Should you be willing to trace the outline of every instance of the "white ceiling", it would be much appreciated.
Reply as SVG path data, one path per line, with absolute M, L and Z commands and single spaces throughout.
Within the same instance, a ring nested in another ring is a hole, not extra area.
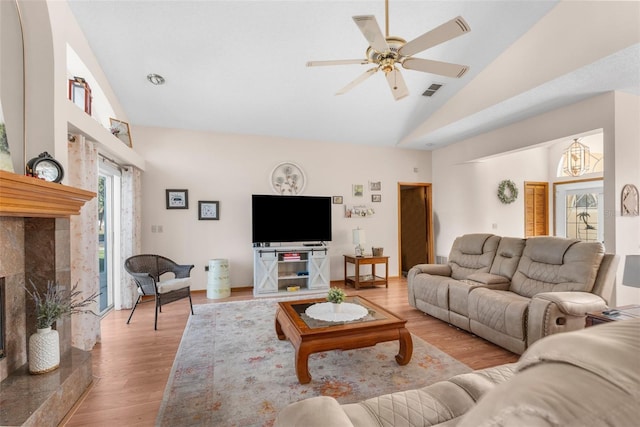
M 383 73 L 377 73 L 345 95 L 333 95 L 371 66 L 357 65 L 306 68 L 307 60 L 364 58 L 368 45 L 351 16 L 373 14 L 384 27 L 384 0 L 318 1 L 290 0 L 217 1 L 117 0 L 69 0 L 70 6 L 132 125 L 168 127 L 287 138 L 422 149 L 433 149 L 605 91 L 620 90 L 640 95 L 640 34 L 633 44 L 600 43 L 596 53 L 571 61 L 574 52 L 560 54 L 544 79 L 527 84 L 521 81 L 527 70 L 512 79 L 495 80 L 508 63 L 504 58 L 523 56 L 521 64 L 564 46 L 559 40 L 590 31 L 571 22 L 553 23 L 556 1 L 390 1 L 390 34 L 410 40 L 460 14 L 471 27 L 471 32 L 414 56 L 468 65 L 470 69 L 460 80 L 403 69 L 410 96 L 394 102 Z M 164 86 L 153 86 L 145 80 L 148 73 L 160 74 L 167 80 Z M 432 99 L 420 95 L 433 82 L 445 85 Z M 526 44 L 526 34 L 536 34 L 540 42 Z M 590 52 L 592 47 L 587 40 L 582 49 Z M 468 111 L 459 107 L 474 104 Z

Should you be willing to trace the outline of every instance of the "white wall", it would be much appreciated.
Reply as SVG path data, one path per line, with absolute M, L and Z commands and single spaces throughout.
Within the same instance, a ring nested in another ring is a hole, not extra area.
M 331 280 L 343 280 L 343 253 L 353 253 L 351 230 L 359 226 L 367 231 L 368 245 L 382 246 L 389 257 L 390 276 L 398 275 L 397 200 L 397 182 L 431 182 L 431 152 L 373 147 L 348 144 L 323 143 L 265 137 L 143 127 L 132 128 L 133 147 L 147 162 L 143 176 L 142 215 L 142 248 L 144 252 L 162 254 L 181 263 L 193 263 L 194 289 L 205 289 L 207 279 L 204 267 L 211 258 L 226 258 L 230 260 L 231 287 L 251 286 L 253 282 L 251 231 L 251 194 L 273 194 L 269 181 L 271 170 L 282 161 L 296 162 L 305 172 L 307 183 L 303 195 L 343 196 L 345 204 L 364 203 L 376 209 L 374 217 L 352 219 L 344 218 L 344 205 L 333 205 L 333 240 L 330 244 Z M 189 210 L 165 210 L 165 189 L 189 189 Z M 363 184 L 367 189 L 369 181 L 382 181 L 382 203 L 371 203 L 368 189 L 363 198 L 352 198 L 352 184 Z M 220 201 L 220 221 L 198 221 L 198 200 Z M 152 226 L 162 226 L 163 233 L 151 232 Z
M 458 163 L 455 149 L 447 153 L 440 151 L 436 161 L 434 156 L 433 172 L 434 218 L 436 237 L 436 255 L 448 257 L 453 240 L 460 234 L 485 232 L 508 236 L 524 236 L 524 217 L 523 190 L 525 181 L 547 181 L 548 149 L 542 147 L 508 154 L 477 162 Z M 516 185 L 520 194 L 514 203 L 502 204 L 497 197 L 497 189 L 500 182 L 505 179 L 511 179 Z
M 616 135 L 615 168 L 615 187 L 616 217 L 616 253 L 621 255 L 621 265 L 618 276 L 618 283 L 622 283 L 622 273 L 626 254 L 640 254 L 640 216 L 620 216 L 621 205 L 620 201 L 622 189 L 626 184 L 632 184 L 640 189 L 640 97 L 622 93 L 616 93 L 615 102 L 616 115 L 615 126 Z M 640 289 L 618 285 L 617 290 L 617 299 L 618 305 L 640 303 Z

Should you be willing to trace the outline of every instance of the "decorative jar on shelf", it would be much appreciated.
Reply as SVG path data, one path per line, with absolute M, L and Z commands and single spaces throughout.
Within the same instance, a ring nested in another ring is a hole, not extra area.
M 29 372 L 33 374 L 41 374 L 53 371 L 59 367 L 60 360 L 59 339 L 58 331 L 54 330 L 50 327 L 37 329 L 37 332 L 31 335 L 29 339 L 29 355 L 28 359 L 29 365 Z

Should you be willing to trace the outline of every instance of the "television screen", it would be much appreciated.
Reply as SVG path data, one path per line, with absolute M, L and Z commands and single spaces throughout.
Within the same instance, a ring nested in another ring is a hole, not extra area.
M 331 206 L 331 197 L 315 196 L 288 196 L 266 195 L 252 195 L 252 243 L 297 242 L 324 242 L 331 241 L 332 237 Z

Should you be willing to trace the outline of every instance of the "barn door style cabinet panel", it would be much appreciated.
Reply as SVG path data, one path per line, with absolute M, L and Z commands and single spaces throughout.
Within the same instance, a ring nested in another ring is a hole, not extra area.
M 288 246 L 290 247 L 266 247 L 254 248 L 254 295 L 257 296 L 284 293 L 306 292 L 329 289 L 330 285 L 330 267 L 327 247 Z

